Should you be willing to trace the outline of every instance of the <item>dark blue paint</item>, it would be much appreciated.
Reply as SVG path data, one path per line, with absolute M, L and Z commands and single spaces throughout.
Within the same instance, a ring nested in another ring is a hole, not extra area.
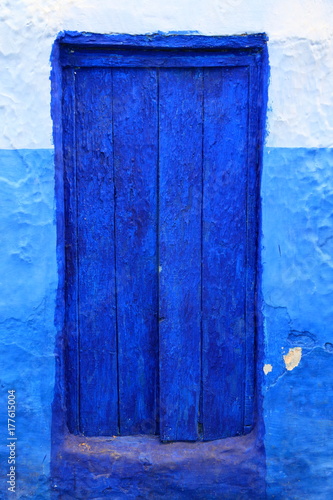
M 127 499 L 206 500 L 220 499 L 233 500 L 237 499 L 248 500 L 265 499 L 265 481 L 262 449 L 257 435 L 253 433 L 246 436 L 206 442 L 180 442 L 161 444 L 156 436 L 126 436 L 111 438 L 91 438 L 69 435 L 65 439 L 61 452 L 54 463 L 53 480 L 56 485 L 54 498 L 63 499 L 89 499 L 98 498 Z
M 159 259 L 160 271 L 159 308 L 160 322 L 159 326 L 160 340 L 160 393 L 161 421 L 160 434 L 162 440 L 196 440 L 198 436 L 198 419 L 200 392 L 201 364 L 201 244 L 202 177 L 203 71 L 198 69 L 160 69 L 160 99 L 159 156 L 160 160 L 159 211 Z
M 184 38 L 183 43 L 183 47 L 191 48 L 191 42 L 193 47 L 209 47 L 216 50 L 220 43 L 222 50 L 229 48 L 234 52 L 235 58 L 229 58 L 230 65 L 241 65 L 241 57 L 245 57 L 246 65 L 249 62 L 248 57 L 249 53 L 252 56 L 250 68 L 260 68 L 261 60 L 265 60 L 265 47 L 265 41 L 264 37 L 235 37 L 231 39 L 216 37 L 199 37 L 202 39 L 196 41 L 195 37 L 191 40 L 189 36 L 182 37 L 170 38 L 170 46 L 174 46 L 178 47 L 181 42 L 181 38 Z M 263 482 L 256 483 L 257 479 L 261 476 L 263 466 L 261 461 L 262 455 L 260 444 L 261 435 L 259 431 L 258 437 L 258 441 L 252 441 L 253 444 L 250 447 L 253 451 L 258 467 L 252 467 L 253 475 L 246 473 L 240 464 L 243 461 L 245 448 L 242 447 L 245 438 L 240 438 L 239 442 L 241 446 L 235 448 L 235 455 L 230 455 L 230 477 L 226 482 L 230 487 L 231 494 L 235 494 L 241 492 L 252 492 L 263 493 Z M 88 482 L 89 475 L 84 465 L 85 463 L 97 460 L 93 455 L 86 457 L 83 455 L 77 455 L 70 453 L 68 456 L 68 462 L 61 461 L 60 457 L 64 451 L 64 447 L 60 444 L 59 454 L 57 457 L 57 447 L 54 448 L 54 455 L 58 461 L 59 468 L 54 469 L 61 483 L 64 472 L 69 474 L 69 478 L 72 477 L 73 469 L 72 463 L 78 459 L 82 460 L 82 463 L 75 473 L 78 480 L 76 490 L 78 491 L 84 483 L 85 474 Z M 261 138 L 260 128 L 261 122 L 259 118 L 257 109 L 264 105 L 260 97 L 264 87 L 258 80 L 254 80 L 253 89 L 250 89 L 250 113 L 252 117 L 249 121 L 249 130 L 254 132 L 254 141 L 260 150 Z M 205 490 L 205 495 L 215 495 L 214 491 L 223 491 L 219 489 L 224 480 L 222 475 L 219 480 L 220 487 L 217 487 L 215 482 L 209 474 L 209 466 L 206 472 L 207 479 L 207 483 L 210 483 L 207 490 Z M 119 493 L 123 479 L 124 469 L 120 468 L 118 472 L 112 477 L 112 487 L 115 492 L 115 495 L 119 497 Z M 184 463 L 179 463 L 176 468 L 179 467 L 180 478 L 174 471 L 176 482 L 175 487 L 178 493 L 180 483 L 181 485 L 180 477 L 191 477 L 190 469 L 184 468 Z M 162 463 L 166 459 L 165 448 L 156 441 L 154 441 L 153 449 L 157 451 L 156 459 L 158 464 Z M 260 168 L 260 157 L 256 156 L 253 162 L 254 154 L 249 156 L 253 161 L 252 174 L 257 181 L 253 184 L 257 187 L 258 175 Z M 53 85 L 56 94 L 60 92 L 61 82 L 59 77 L 60 69 L 56 67 L 54 71 Z M 55 418 L 55 427 L 57 436 L 65 436 L 66 432 L 63 426 L 62 421 Z M 160 44 L 166 49 L 169 42 L 168 37 L 162 37 L 158 35 L 162 39 L 156 38 L 155 40 L 157 45 Z M 205 455 L 205 448 L 200 447 L 205 445 L 202 443 L 197 443 L 197 450 L 201 452 L 197 457 L 200 463 Z M 61 144 L 61 126 L 58 130 L 57 126 L 55 129 L 55 141 L 57 145 Z M 137 37 L 137 43 L 143 47 L 149 43 L 149 37 Z M 61 38 L 62 42 L 71 40 L 71 44 L 74 39 L 79 40 L 80 36 L 70 35 L 66 35 Z M 150 466 L 143 468 L 142 475 L 140 471 L 138 478 L 142 478 L 142 481 L 146 481 L 147 477 L 146 472 Z M 112 45 L 113 36 L 108 37 L 103 37 L 103 43 L 110 46 Z M 61 397 L 64 381 L 60 376 L 59 380 L 58 393 Z M 225 441 L 217 441 L 216 442 L 216 450 L 223 450 Z M 153 491 L 158 487 L 155 481 L 154 486 L 148 482 L 147 485 L 147 491 Z M 55 103 L 53 110 L 54 115 L 59 117 L 60 113 L 59 106 Z M 167 469 L 162 469 L 161 476 L 156 476 L 157 482 L 159 477 L 166 478 L 165 473 L 168 477 Z M 253 224 L 251 232 L 253 238 L 256 238 L 256 224 Z M 98 494 L 101 495 L 107 494 L 108 490 L 101 489 Z M 257 198 L 256 190 L 252 195 L 254 202 L 253 206 L 255 206 L 255 202 Z M 236 486 L 231 486 L 232 481 L 236 482 L 234 477 L 239 477 Z M 59 225 L 60 233 L 60 247 L 61 243 L 62 226 L 60 221 Z M 219 64 L 225 64 L 226 59 L 222 56 Z M 58 153 L 58 161 L 60 161 L 60 172 L 61 170 L 61 153 Z M 173 490 L 169 482 L 167 486 L 169 493 Z M 144 440 L 140 444 L 140 448 L 149 442 Z M 244 46 L 248 54 L 243 56 L 242 54 Z M 254 49 L 247 50 L 251 44 L 251 39 L 253 44 Z M 253 345 L 253 337 L 254 331 L 252 328 L 252 340 L 249 346 Z M 92 443 L 91 438 L 85 438 L 87 443 Z M 104 438 L 100 438 L 102 439 L 97 446 L 97 448 L 104 442 Z M 124 37 L 124 44 L 128 43 L 127 37 Z M 90 51 L 90 57 L 94 58 L 94 53 Z M 73 419 L 71 415 L 67 423 L 70 423 Z M 119 42 L 122 37 L 117 36 L 114 40 L 118 39 Z M 254 296 L 249 298 L 254 304 Z M 108 481 L 105 481 L 105 487 L 111 487 L 107 485 Z M 92 43 L 93 35 L 92 37 L 88 43 Z M 61 215 L 61 200 L 60 202 L 60 217 Z M 234 468 L 231 465 L 232 463 L 236 464 Z M 62 344 L 60 339 L 60 351 Z M 97 471 L 99 467 L 96 461 Z M 184 493 L 184 499 L 188 493 Z M 84 34 L 83 39 L 87 41 Z M 60 263 L 61 261 L 61 250 L 60 252 Z M 253 348 L 252 350 L 252 361 L 253 359 Z M 220 470 L 221 461 L 218 466 Z M 254 490 L 252 487 L 256 482 Z M 61 320 L 61 313 L 58 318 Z M 193 499 L 193 490 L 191 490 L 192 496 Z M 126 459 L 124 454 L 124 459 L 126 464 Z M 239 462 L 238 457 L 242 457 Z M 134 498 L 132 491 L 130 494 Z M 252 498 L 249 493 L 248 498 Z M 213 51 L 212 56 L 216 55 Z M 96 489 L 100 488 L 97 484 Z M 117 438 L 121 440 L 126 438 Z M 133 475 L 131 481 L 133 484 Z M 98 58 L 97 52 L 95 57 Z M 254 275 L 255 269 L 252 270 Z M 60 411 L 59 405 L 57 410 Z M 196 468 L 195 466 L 193 461 L 193 467 Z M 106 43 L 108 39 L 110 43 Z M 255 113 L 251 112 L 255 109 Z M 144 438 L 148 440 L 152 438 Z M 206 57 L 206 62 L 209 60 Z M 251 354 L 248 358 L 251 359 Z M 200 421 L 201 415 L 198 419 Z M 142 484 L 140 487 L 144 488 Z M 101 481 L 98 483 L 101 485 Z M 167 484 L 162 482 L 161 484 Z M 62 48 L 64 49 L 64 44 Z M 253 371 L 253 362 L 252 369 Z M 162 271 L 163 274 L 163 266 Z
M 247 34 L 235 36 L 208 36 L 193 34 L 182 35 L 171 33 L 160 33 L 141 35 L 136 35 L 116 34 L 108 35 L 88 33 L 72 32 L 69 31 L 60 33 L 57 38 L 57 43 L 65 46 L 70 45 L 80 47 L 102 47 L 106 46 L 111 47 L 124 47 L 161 48 L 170 49 L 174 48 L 181 49 L 203 49 L 207 48 L 217 50 L 247 50 L 256 51 L 265 50 L 268 38 L 265 33 L 257 34 Z
M 119 422 L 121 434 L 154 434 L 156 430 L 157 413 L 158 359 L 157 274 L 157 155 L 156 145 L 158 133 L 157 122 L 157 76 L 155 70 L 122 68 L 113 71 L 113 101 L 112 110 L 114 123 L 113 132 L 116 201 L 115 228 L 117 299 L 118 352 L 119 372 Z
M 73 125 L 73 118 L 75 111 L 75 104 L 74 95 L 72 90 L 75 85 L 74 70 L 69 69 L 62 72 L 62 82 L 58 83 L 63 87 L 62 99 L 64 109 L 68 109 L 67 113 L 61 113 L 61 117 L 63 129 L 63 146 L 61 143 L 61 149 L 55 145 L 56 156 L 62 154 L 62 158 L 55 162 L 58 167 L 56 174 L 56 188 L 61 189 L 63 198 L 58 200 L 58 211 L 61 210 L 62 218 L 58 217 L 58 226 L 66 211 L 66 221 L 64 227 L 57 227 L 58 241 L 58 258 L 61 263 L 61 270 L 63 270 L 64 282 L 64 298 L 58 296 L 58 300 L 65 300 L 63 307 L 65 314 L 64 321 L 65 335 L 63 348 L 64 352 L 64 362 L 66 369 L 66 403 L 68 414 L 68 427 L 71 432 L 77 432 L 80 426 L 79 417 L 79 357 L 77 309 L 78 299 L 77 274 L 77 228 L 76 219 L 77 215 L 76 188 L 76 152 L 75 129 Z M 67 169 L 63 172 L 58 171 L 65 165 Z M 58 307 L 59 312 L 62 307 Z
M 113 164 L 112 115 L 110 111 L 112 100 L 112 75 L 106 69 L 76 70 L 75 79 L 75 123 L 71 124 L 75 131 L 76 159 L 75 192 L 68 195 L 76 205 L 76 220 L 69 229 L 76 233 L 76 241 L 72 242 L 77 251 L 76 262 L 75 288 L 77 289 L 77 316 L 71 320 L 78 325 L 79 369 L 79 431 L 87 435 L 103 435 L 118 433 L 117 331 L 116 322 L 116 295 L 114 221 L 115 206 Z M 64 168 L 72 168 L 67 163 Z M 67 328 L 73 328 L 71 323 Z
M 246 260 L 248 237 L 256 228 L 248 225 L 247 209 L 248 170 L 254 167 L 247 164 L 248 139 L 249 97 L 248 93 L 249 79 L 248 68 L 205 70 L 204 143 L 203 254 L 203 426 L 205 440 L 244 433 L 244 408 L 246 361 L 245 354 L 247 337 L 254 336 L 254 330 L 246 331 L 246 315 L 251 312 L 246 310 L 247 275 L 254 262 L 248 266 Z M 249 307 L 253 307 L 254 293 Z
M 267 51 L 263 50 L 261 62 L 257 59 L 255 64 L 249 68 L 249 114 L 250 118 L 248 124 L 248 143 L 247 158 L 248 166 L 256 164 L 256 168 L 247 168 L 247 228 L 257 228 L 253 231 L 247 231 L 246 268 L 247 275 L 246 288 L 246 312 L 245 319 L 247 332 L 256 331 L 256 336 L 247 335 L 246 342 L 245 383 L 244 426 L 244 430 L 251 430 L 254 422 L 254 417 L 259 418 L 256 408 L 261 407 L 260 391 L 256 390 L 261 384 L 262 371 L 260 369 L 260 362 L 263 352 L 263 336 L 261 306 L 262 302 L 261 287 L 261 266 L 257 263 L 261 263 L 260 242 L 258 231 L 261 227 L 260 192 L 261 170 L 267 102 L 268 70 L 268 58 Z M 251 300 L 255 295 L 255 301 Z
M 248 180 L 251 169 L 257 177 L 257 163 L 249 164 L 249 123 L 257 121 L 257 109 L 250 113 L 249 68 L 243 65 L 232 69 L 209 68 L 211 63 L 217 64 L 216 57 L 208 53 L 200 63 L 207 66 L 203 69 L 186 68 L 134 69 L 109 68 L 68 70 L 74 79 L 72 90 L 76 117 L 73 129 L 76 153 L 71 138 L 72 163 L 64 167 L 70 172 L 75 171 L 68 197 L 68 239 L 67 262 L 75 268 L 69 271 L 73 284 L 68 287 L 67 301 L 71 311 L 67 327 L 69 338 L 75 332 L 79 355 L 73 347 L 73 359 L 77 366 L 73 376 L 79 378 L 79 388 L 70 405 L 78 407 L 79 430 L 87 435 L 149 433 L 156 431 L 156 407 L 160 407 L 160 434 L 162 440 L 196 440 L 202 430 L 204 440 L 244 433 L 244 400 L 253 401 L 253 339 L 255 334 L 253 321 L 254 287 L 248 285 L 255 270 L 255 260 L 248 258 L 250 244 L 255 247 L 256 222 L 254 216 L 255 187 Z M 97 51 L 85 56 L 90 65 L 100 64 Z M 137 53 L 134 59 L 144 65 L 149 55 Z M 157 393 L 157 366 L 159 362 L 160 399 Z M 64 119 L 74 111 L 64 105 Z M 249 413 L 247 427 L 252 428 L 253 415 Z M 152 64 L 164 64 L 153 57 Z M 157 308 L 157 283 L 160 304 Z M 257 62 L 256 54 L 252 59 L 253 67 Z M 252 99 L 259 93 L 255 86 Z M 127 50 L 121 63 L 126 64 Z M 135 56 L 129 51 L 129 61 Z M 158 284 L 158 265 L 161 270 Z
M 254 55 L 245 51 L 229 52 L 218 52 L 211 50 L 181 50 L 145 50 L 139 49 L 133 50 L 127 50 L 116 48 L 111 51 L 104 48 L 94 51 L 94 65 L 101 67 L 142 67 L 147 68 L 160 67 L 181 68 L 226 66 L 249 65 L 254 62 Z M 87 50 L 80 51 L 75 47 L 69 47 L 60 60 L 63 67 L 90 67 L 91 51 Z

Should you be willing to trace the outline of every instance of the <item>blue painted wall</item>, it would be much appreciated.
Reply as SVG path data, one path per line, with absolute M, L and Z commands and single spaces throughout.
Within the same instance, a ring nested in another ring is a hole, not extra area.
M 288 499 L 333 499 L 333 338 L 332 334 L 333 240 L 332 224 L 333 220 L 333 149 L 283 148 L 265 148 L 262 184 L 263 237 L 262 244 L 265 349 L 266 363 L 272 365 L 272 371 L 267 374 L 264 395 L 265 443 L 267 467 L 267 490 L 269 498 Z M 302 357 L 298 366 L 289 372 L 282 357 L 295 347 L 302 348 Z
M 330 499 L 333 495 L 333 383 L 332 379 L 333 341 L 331 329 L 333 268 L 332 251 L 333 183 L 332 179 L 333 153 L 331 149 L 267 148 L 265 152 L 262 183 L 263 233 L 262 245 L 265 347 L 266 363 L 272 365 L 272 371 L 265 376 L 264 399 L 265 438 L 268 498 L 287 499 Z M 52 150 L 0 150 L 1 174 L 0 187 L 2 250 L 0 267 L 1 283 L 0 355 L 2 360 L 1 373 L 1 406 L 0 410 L 1 462 L 7 464 L 6 390 L 13 388 L 17 391 L 18 411 L 17 425 L 18 453 L 17 457 L 19 498 L 47 498 L 50 451 L 51 405 L 53 394 L 55 360 L 53 355 L 55 338 L 54 317 L 57 281 L 56 266 L 56 235 L 54 219 L 54 167 Z M 283 356 L 293 347 L 302 347 L 302 357 L 299 364 L 291 371 L 286 370 Z M 2 467 L 1 491 L 6 492 L 4 474 L 6 467 Z
M 17 498 L 47 498 L 49 487 L 49 460 L 51 437 L 51 404 L 53 399 L 55 366 L 54 353 L 55 330 L 54 318 L 57 277 L 55 248 L 56 242 L 54 199 L 54 171 L 53 150 L 0 150 L 1 175 L 0 180 L 0 228 L 2 243 L 0 259 L 1 292 L 0 299 L 0 355 L 1 363 L 0 376 L 1 390 L 0 413 L 0 451 L 1 471 L 0 498 L 7 498 L 8 449 L 7 412 L 7 390 L 16 390 L 17 411 L 16 426 L 17 445 L 16 449 L 17 485 Z M 10 492 L 8 498 L 16 498 Z

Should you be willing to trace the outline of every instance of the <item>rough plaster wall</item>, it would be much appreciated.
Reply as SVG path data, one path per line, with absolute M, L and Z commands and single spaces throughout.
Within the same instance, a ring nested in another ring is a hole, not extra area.
M 22 441 L 20 456 L 21 485 L 28 498 L 46 498 L 50 440 L 50 404 L 53 394 L 54 365 L 52 356 L 55 333 L 53 319 L 56 280 L 52 150 L 40 152 L 38 148 L 51 148 L 49 61 L 52 42 L 60 30 L 139 33 L 159 31 L 197 30 L 205 34 L 228 34 L 265 31 L 270 36 L 269 49 L 271 72 L 269 99 L 267 149 L 265 153 L 262 190 L 263 208 L 263 284 L 267 385 L 264 390 L 268 494 L 273 498 L 332 498 L 332 426 L 330 422 L 332 394 L 331 370 L 333 343 L 331 328 L 332 320 L 332 152 L 333 122 L 333 6 L 332 0 L 230 0 L 116 1 L 102 0 L 96 5 L 87 0 L 6 0 L 1 6 L 0 55 L 1 78 L 0 83 L 0 148 L 15 150 L 12 155 L 5 151 L 0 154 L 3 225 L 5 240 L 1 271 L 3 286 L 2 351 L 6 355 L 1 376 L 2 386 L 15 384 L 20 393 L 19 436 Z M 294 348 L 303 349 L 292 370 L 287 370 L 283 356 Z M 29 157 L 21 148 L 35 148 Z
M 333 134 L 333 56 L 333 4 L 331 0 L 223 0 L 173 0 L 169 2 L 147 0 L 140 2 L 129 0 L 121 2 L 105 0 L 98 2 L 98 6 L 87 0 L 6 0 L 1 8 L 0 63 L 5 70 L 0 81 L 0 123 L 3 128 L 0 137 L 0 148 L 49 148 L 52 144 L 52 127 L 49 111 L 49 57 L 52 44 L 57 33 L 62 30 L 75 30 L 79 31 L 141 33 L 160 31 L 196 30 L 204 34 L 232 34 L 248 32 L 265 32 L 270 36 L 269 48 L 271 71 L 271 81 L 269 96 L 268 128 L 270 132 L 267 145 L 278 147 L 331 147 Z
M 265 444 L 266 448 L 268 491 L 273 498 L 285 498 L 330 499 L 333 494 L 333 432 L 332 417 L 333 383 L 332 378 L 333 344 L 332 326 L 333 310 L 333 230 L 333 183 L 332 179 L 333 159 L 333 149 L 269 148 L 265 152 L 262 185 L 263 235 L 262 243 L 265 347 L 266 351 L 266 365 L 270 365 L 264 390 L 264 410 L 266 431 Z
M 57 283 L 56 269 L 54 215 L 54 167 L 52 150 L 0 150 L 0 230 L 2 237 L 2 248 L 0 260 L 1 289 L 0 302 L 0 349 L 1 369 L 0 373 L 1 395 L 0 420 L 1 440 L 0 455 L 1 465 L 0 498 L 6 498 L 8 465 L 6 399 L 8 390 L 15 389 L 17 405 L 16 427 L 17 447 L 17 475 L 20 492 L 17 499 L 26 494 L 26 498 L 36 498 L 39 491 L 43 495 L 48 488 L 51 405 L 53 399 L 54 377 L 54 341 L 55 335 L 54 320 L 55 295 Z

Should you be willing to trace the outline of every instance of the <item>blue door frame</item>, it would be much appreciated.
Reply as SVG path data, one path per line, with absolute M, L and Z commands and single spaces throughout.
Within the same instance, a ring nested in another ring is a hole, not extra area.
M 58 37 L 53 54 L 53 106 L 58 212 L 58 256 L 60 280 L 58 301 L 59 359 L 58 402 L 54 405 L 57 432 L 91 436 L 155 434 L 163 441 L 206 441 L 250 433 L 258 418 L 258 385 L 256 374 L 258 331 L 258 236 L 260 224 L 259 192 L 267 84 L 267 52 L 265 35 L 210 37 L 195 35 L 98 35 L 67 32 Z

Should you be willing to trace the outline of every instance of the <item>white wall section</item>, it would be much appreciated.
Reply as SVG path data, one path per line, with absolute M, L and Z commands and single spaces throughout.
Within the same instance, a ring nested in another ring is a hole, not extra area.
M 101 0 L 97 5 L 87 0 L 6 0 L 1 8 L 0 55 L 1 78 L 0 83 L 0 148 L 47 148 L 52 146 L 52 125 L 50 117 L 50 66 L 49 61 L 52 44 L 58 32 L 62 30 L 72 30 L 105 33 L 115 32 L 128 33 L 139 33 L 193 30 L 205 34 L 227 35 L 248 32 L 266 32 L 270 38 L 269 47 L 271 70 L 271 82 L 269 90 L 268 136 L 267 145 L 274 147 L 332 147 L 333 127 L 333 5 L 332 0 L 199 0 L 143 0 L 139 2 L 132 0 Z

